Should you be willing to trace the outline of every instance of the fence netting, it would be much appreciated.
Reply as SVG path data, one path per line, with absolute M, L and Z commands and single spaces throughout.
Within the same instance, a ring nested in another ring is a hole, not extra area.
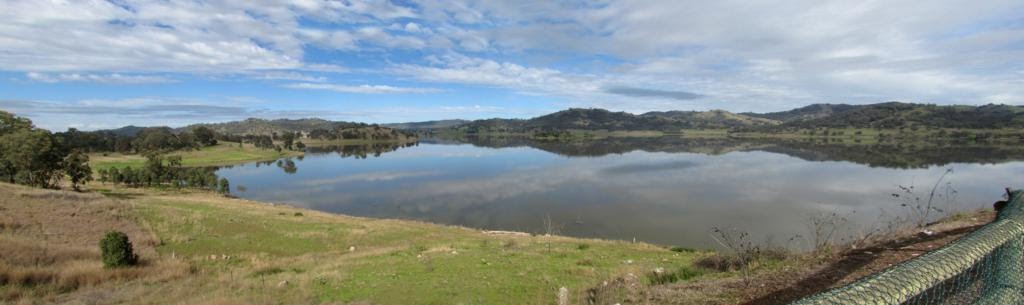
M 1006 204 L 1000 211 L 995 221 L 943 247 L 861 279 L 851 284 L 814 295 L 795 302 L 790 305 L 836 305 L 840 304 L 867 305 L 948 305 L 974 304 L 985 305 L 999 305 L 1024 304 L 1024 192 L 1018 190 L 1010 193 Z

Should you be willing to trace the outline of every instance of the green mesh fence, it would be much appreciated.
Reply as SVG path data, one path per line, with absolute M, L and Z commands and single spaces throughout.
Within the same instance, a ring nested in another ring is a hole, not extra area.
M 973 304 L 995 305 L 1024 304 L 1024 192 L 1019 190 L 1010 193 L 1007 205 L 1000 211 L 995 221 L 946 246 L 861 279 L 848 285 L 814 295 L 795 302 L 790 305 L 863 304 L 877 305 L 888 304 L 942 304 L 946 305 Z

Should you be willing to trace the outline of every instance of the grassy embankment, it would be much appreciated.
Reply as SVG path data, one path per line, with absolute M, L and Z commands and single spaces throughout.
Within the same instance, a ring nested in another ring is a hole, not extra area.
M 560 287 L 567 287 L 569 304 L 586 304 L 589 297 L 601 304 L 736 304 L 759 300 L 757 304 L 783 304 L 796 297 L 841 284 L 945 244 L 991 218 L 991 213 L 956 215 L 929 229 L 939 233 L 925 238 L 910 230 L 874 236 L 871 242 L 831 248 L 824 252 L 776 257 L 755 249 L 746 267 L 714 272 L 721 256 L 709 252 L 685 250 L 675 251 L 643 243 L 518 234 L 495 234 L 471 229 L 409 221 L 357 218 L 225 197 L 207 192 L 182 190 L 132 189 L 92 185 L 94 193 L 45 190 L 0 183 L 0 249 L 0 302 L 33 304 L 55 302 L 157 304 L 292 304 L 296 303 L 447 304 L 554 304 Z M 115 229 L 129 233 L 143 265 L 124 269 L 102 269 L 97 244 L 103 233 Z M 665 269 L 661 277 L 652 277 L 652 270 Z
M 836 247 L 824 254 L 792 255 L 775 259 L 757 259 L 744 268 L 721 272 L 701 268 L 716 257 L 713 253 L 687 250 L 676 252 L 648 244 L 548 236 L 491 234 L 464 228 L 397 220 L 380 220 L 343 216 L 224 197 L 206 192 L 97 187 L 98 194 L 36 189 L 0 183 L 0 249 L 0 301 L 25 304 L 59 302 L 155 304 L 292 304 L 368 302 L 374 304 L 554 304 L 559 287 L 567 287 L 569 304 L 586 304 L 589 297 L 601 304 L 736 304 L 758 300 L 758 304 L 784 304 L 796 297 L 848 282 L 949 242 L 991 218 L 991 213 L 956 215 L 929 229 L 942 233 L 927 237 L 908 232 L 878 237 L 876 241 L 853 248 Z M 142 266 L 123 269 L 102 269 L 96 242 L 111 228 L 128 232 L 141 258 Z M 651 271 L 663 267 L 669 277 L 651 278 Z
M 0 183 L 0 206 L 4 211 L 0 220 L 0 240 L 6 253 L 0 261 L 0 297 L 9 301 L 51 301 L 100 298 L 109 303 L 236 303 L 257 304 L 343 302 L 369 302 L 375 304 L 549 304 L 554 302 L 560 287 L 567 287 L 572 305 L 582 303 L 587 289 L 607 280 L 627 274 L 643 275 L 658 267 L 672 270 L 690 267 L 693 261 L 709 254 L 705 252 L 675 252 L 649 244 L 549 236 L 509 235 L 491 234 L 471 229 L 399 220 L 378 220 L 337 215 L 225 197 L 206 192 L 93 187 L 106 196 L 36 189 Z M 113 270 L 101 269 L 96 242 L 109 229 L 127 230 L 145 263 L 141 267 Z
M 254 161 L 274 160 L 279 158 L 302 155 L 302 151 L 292 151 L 284 150 L 280 152 L 272 149 L 259 149 L 250 144 L 245 144 L 240 147 L 237 142 L 222 142 L 216 145 L 203 148 L 199 150 L 177 151 L 168 153 L 169 156 L 181 156 L 183 165 L 188 167 L 228 165 Z M 128 166 L 139 168 L 143 165 L 146 159 L 143 155 L 137 154 L 103 153 L 89 154 L 91 167 L 95 171 L 105 168 L 117 167 L 122 168 Z

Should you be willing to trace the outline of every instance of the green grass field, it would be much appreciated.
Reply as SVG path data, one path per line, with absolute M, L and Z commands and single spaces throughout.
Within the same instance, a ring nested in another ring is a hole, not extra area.
M 285 157 L 303 155 L 298 151 L 284 151 L 280 152 L 270 149 L 258 149 L 248 143 L 239 148 L 238 143 L 222 142 L 222 143 L 197 150 L 172 152 L 167 155 L 181 156 L 183 165 L 189 167 L 227 165 L 255 161 L 272 160 Z M 139 168 L 145 163 L 145 157 L 138 154 L 132 154 L 128 155 L 115 153 L 107 154 L 90 154 L 90 165 L 94 171 L 115 167 L 122 168 L 128 166 Z
M 357 218 L 235 199 L 227 199 L 213 194 L 147 190 L 107 189 L 103 193 L 115 198 L 131 198 L 137 212 L 159 241 L 157 252 L 164 258 L 172 257 L 194 263 L 206 277 L 203 289 L 188 294 L 240 296 L 247 301 L 257 302 L 266 298 L 289 303 L 313 299 L 319 302 L 369 302 L 373 304 L 537 304 L 552 303 L 560 287 L 568 287 L 573 304 L 581 304 L 585 290 L 607 280 L 629 273 L 644 275 L 659 267 L 670 270 L 691 265 L 694 260 L 711 253 L 703 252 L 675 252 L 649 244 L 549 236 L 497 235 L 464 228 L 407 221 Z

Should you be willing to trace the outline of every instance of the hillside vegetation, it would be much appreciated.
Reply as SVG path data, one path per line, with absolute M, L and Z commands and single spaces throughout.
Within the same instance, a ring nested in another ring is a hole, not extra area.
M 454 127 L 456 130 L 469 133 L 508 132 L 525 132 L 539 130 L 639 130 L 676 131 L 683 129 L 695 129 L 726 128 L 744 126 L 763 126 L 777 124 L 776 121 L 736 114 L 720 110 L 702 112 L 688 111 L 651 112 L 638 115 L 622 112 L 614 112 L 602 109 L 584 109 L 574 108 L 526 120 L 510 119 L 495 119 L 479 120 Z
M 816 104 L 788 111 L 763 114 L 745 113 L 744 115 L 780 121 L 784 127 L 813 128 L 840 128 L 844 127 L 867 128 L 894 128 L 918 126 L 922 127 L 945 128 L 995 129 L 1002 128 L 1024 128 L 1024 106 L 1000 105 L 965 106 L 957 105 L 945 106 L 892 102 L 865 105 L 829 104 Z
M 381 124 L 381 126 L 395 129 L 410 130 L 428 130 L 444 128 L 448 128 L 471 122 L 467 120 L 455 119 L 453 120 L 441 120 L 429 121 L 415 122 L 399 123 Z
M 254 118 L 244 120 L 221 123 L 201 124 L 190 125 L 181 129 L 190 130 L 201 127 L 209 128 L 218 134 L 240 136 L 271 136 L 275 138 L 279 135 L 292 134 L 298 134 L 304 137 L 334 140 L 342 139 L 357 140 L 397 140 L 413 137 L 409 134 L 400 132 L 395 129 L 372 124 L 338 121 L 332 121 L 316 118 L 267 120 Z
M 451 127 L 453 131 L 471 134 L 502 133 L 529 133 L 545 131 L 576 130 L 598 130 L 631 131 L 647 130 L 669 132 L 699 129 L 724 129 L 748 131 L 769 131 L 824 128 L 881 128 L 890 129 L 908 127 L 987 129 L 1014 128 L 1024 128 L 1024 107 L 1007 105 L 961 106 L 944 106 L 895 102 L 864 105 L 830 104 L 816 104 L 787 111 L 768 113 L 732 113 L 724 110 L 647 112 L 639 115 L 623 112 L 614 112 L 602 109 L 583 109 L 575 108 L 529 119 L 492 119 L 478 120 Z

